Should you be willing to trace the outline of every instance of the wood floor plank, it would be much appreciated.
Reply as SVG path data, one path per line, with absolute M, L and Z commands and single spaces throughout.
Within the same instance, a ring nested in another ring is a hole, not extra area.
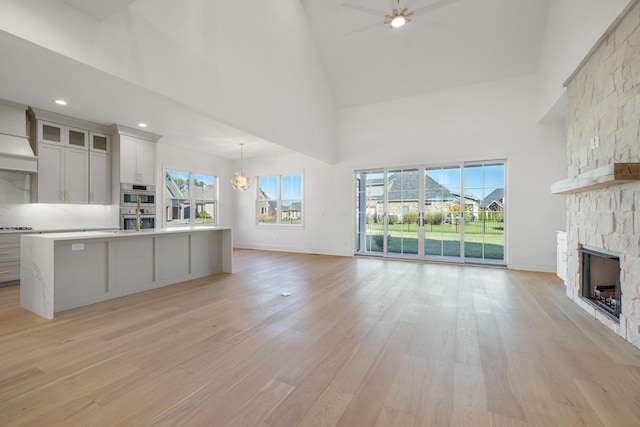
M 463 427 L 469 427 L 489 425 L 490 421 L 487 409 L 487 402 L 483 371 L 479 366 L 456 363 L 454 369 L 454 384 L 452 412 L 450 426 Z
M 526 422 L 526 418 L 523 409 L 514 394 L 509 382 L 506 352 L 501 340 L 495 318 L 493 314 L 480 312 L 476 314 L 476 319 L 483 371 L 485 382 L 488 408 L 490 412 L 502 415 L 519 421 Z
M 379 359 L 368 374 L 365 380 L 357 391 L 338 423 L 337 426 L 371 426 L 375 424 L 393 381 L 399 367 L 399 363 L 403 355 L 412 332 L 412 325 L 399 322 L 394 329 Z
M 441 264 L 247 250 L 234 250 L 234 274 L 220 274 L 64 312 L 49 322 L 19 307 L 19 287 L 0 289 L 0 426 L 70 425 L 123 426 L 141 425 L 306 426 L 549 426 L 640 425 L 640 352 L 566 298 L 564 285 L 554 274 Z
M 629 407 L 619 404 L 619 399 L 623 397 L 617 394 L 613 389 L 587 381 L 579 380 L 577 382 L 579 388 L 589 401 L 594 412 L 605 426 L 636 426 L 640 425 L 640 417 L 632 411 Z
M 262 421 L 276 407 L 294 390 L 294 386 L 276 381 L 271 381 L 248 402 L 243 406 L 242 410 L 237 413 L 235 417 L 225 424 L 224 427 L 246 427 L 259 425 Z
M 331 427 L 336 425 L 353 397 L 352 395 L 340 391 L 328 386 L 311 407 L 300 424 L 301 426 L 310 427 Z

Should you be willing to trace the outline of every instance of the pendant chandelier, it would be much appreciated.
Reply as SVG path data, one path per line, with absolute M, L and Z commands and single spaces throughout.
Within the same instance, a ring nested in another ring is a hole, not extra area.
M 236 173 L 233 178 L 232 183 L 233 188 L 240 191 L 244 191 L 250 187 L 250 182 L 249 178 L 243 171 L 243 149 L 244 143 L 240 143 L 241 152 L 240 165 L 240 172 Z

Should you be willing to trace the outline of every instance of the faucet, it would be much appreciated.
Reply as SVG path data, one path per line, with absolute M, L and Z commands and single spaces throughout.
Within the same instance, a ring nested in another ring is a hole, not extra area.
M 140 200 L 139 195 L 137 199 L 136 216 L 136 220 L 135 229 L 136 231 L 140 231 L 141 226 L 140 209 Z

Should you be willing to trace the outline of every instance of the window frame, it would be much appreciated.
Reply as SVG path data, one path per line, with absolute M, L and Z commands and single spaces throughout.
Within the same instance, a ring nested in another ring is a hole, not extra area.
M 305 220 L 305 191 L 304 189 L 305 179 L 303 170 L 297 172 L 274 174 L 264 174 L 256 176 L 256 186 L 255 207 L 254 211 L 255 219 L 255 225 L 259 227 L 292 228 L 304 228 Z M 275 201 L 275 222 L 267 222 L 261 221 L 260 217 L 265 213 L 266 206 L 260 206 L 266 203 L 269 207 L 271 204 L 269 199 L 261 199 L 261 191 L 260 180 L 264 178 L 276 178 L 277 196 L 273 201 Z M 283 190 L 282 186 L 283 181 L 283 177 L 300 177 L 300 198 L 291 198 L 283 199 Z M 282 221 L 282 202 L 300 202 L 300 209 L 299 211 L 300 221 L 296 223 L 286 222 Z
M 215 226 L 219 225 L 219 177 L 211 173 L 207 173 L 191 170 L 184 170 L 184 168 L 177 168 L 165 166 L 163 172 L 162 201 L 162 211 L 163 223 L 165 228 L 199 226 L 208 225 Z M 181 223 L 169 223 L 167 207 L 166 202 L 169 198 L 166 197 L 166 177 L 168 172 L 176 172 L 188 174 L 189 178 L 189 191 L 188 198 L 170 198 L 170 200 L 186 200 L 189 204 L 189 221 Z M 214 193 L 212 199 L 204 198 L 197 198 L 195 187 L 195 176 L 202 177 L 209 177 L 213 179 Z M 196 222 L 196 217 L 198 205 L 213 204 L 214 222 Z

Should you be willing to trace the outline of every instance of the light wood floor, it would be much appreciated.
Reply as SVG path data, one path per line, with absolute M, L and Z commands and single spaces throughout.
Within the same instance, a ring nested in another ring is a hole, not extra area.
M 240 250 L 234 254 L 235 274 L 223 274 L 65 312 L 50 322 L 20 308 L 17 287 L 0 289 L 0 425 L 157 426 L 180 425 L 207 426 L 534 426 L 640 426 L 640 353 L 565 298 L 563 285 L 554 275 L 486 268 Z

